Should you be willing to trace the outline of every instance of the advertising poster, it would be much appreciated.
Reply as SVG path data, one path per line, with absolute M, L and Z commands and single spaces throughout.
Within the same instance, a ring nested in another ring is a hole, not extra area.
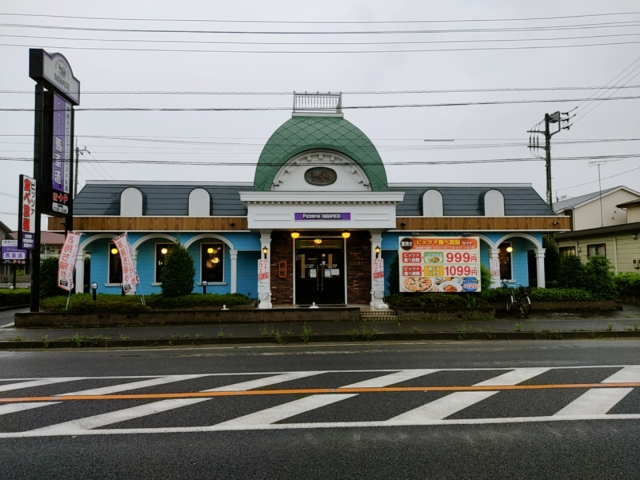
M 2 240 L 1 254 L 2 258 L 3 264 L 26 264 L 27 254 L 27 250 L 18 249 L 18 240 Z
M 61 249 L 59 260 L 58 279 L 57 281 L 58 287 L 69 292 L 74 287 L 73 274 L 76 262 L 81 234 L 68 231 L 63 245 Z
M 469 292 L 477 292 L 481 291 L 480 280 L 480 242 L 479 237 L 402 237 L 399 242 L 400 292 L 439 292 L 446 293 Z
M 52 194 L 52 199 L 51 207 L 52 211 L 65 215 L 69 213 L 69 203 L 71 199 L 71 116 L 72 108 L 70 103 L 64 100 L 61 96 L 54 94 L 53 121 L 52 156 L 52 176 L 51 180 Z
M 34 179 L 24 175 L 20 175 L 20 198 L 18 243 L 16 246 L 26 250 L 33 250 L 35 243 L 35 216 L 36 182 Z
M 269 263 L 269 260 L 265 259 L 258 259 L 258 293 L 261 299 L 263 295 L 270 293 Z
M 136 292 L 136 286 L 138 283 L 138 277 L 129 244 L 127 234 L 125 233 L 112 240 L 119 252 L 122 266 L 122 285 L 125 295 L 134 295 Z
M 384 292 L 384 262 L 382 258 L 377 258 L 373 260 L 373 286 L 372 290 L 375 292 Z

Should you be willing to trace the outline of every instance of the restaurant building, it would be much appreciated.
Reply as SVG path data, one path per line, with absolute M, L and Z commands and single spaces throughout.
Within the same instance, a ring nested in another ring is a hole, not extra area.
M 159 292 L 164 259 L 173 244 L 180 243 L 192 254 L 196 269 L 194 292 L 200 292 L 203 280 L 207 283 L 207 293 L 241 293 L 260 300 L 259 307 L 357 304 L 383 308 L 389 285 L 374 281 L 374 267 L 382 258 L 386 280 L 402 239 L 406 237 L 478 237 L 481 263 L 491 268 L 494 286 L 504 277 L 527 286 L 531 277 L 538 287 L 544 287 L 544 262 L 543 233 L 568 230 L 569 219 L 555 214 L 529 184 L 453 184 L 430 182 L 389 184 L 383 161 L 373 142 L 342 114 L 340 95 L 304 95 L 295 95 L 292 116 L 271 135 L 258 159 L 253 182 L 185 181 L 149 182 L 89 181 L 74 201 L 74 229 L 83 233 L 75 275 L 82 279 L 85 255 L 91 255 L 90 281 L 98 283 L 100 292 L 119 294 L 121 277 L 119 254 L 111 240 L 127 231 L 143 294 Z M 268 272 L 258 292 L 258 262 L 267 259 Z M 62 228 L 55 218 L 50 218 L 50 231 Z

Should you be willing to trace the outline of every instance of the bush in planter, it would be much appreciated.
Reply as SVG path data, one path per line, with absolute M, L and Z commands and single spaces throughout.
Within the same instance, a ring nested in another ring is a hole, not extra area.
M 51 257 L 42 261 L 40 265 L 40 298 L 46 298 L 58 296 L 67 296 L 68 292 L 59 288 L 57 285 L 58 267 L 58 257 Z
M 587 273 L 584 265 L 578 256 L 573 255 L 569 255 L 561 258 L 558 283 L 561 288 L 570 288 L 585 289 L 587 284 Z
M 150 308 L 160 310 L 164 309 L 197 308 L 217 306 L 221 306 L 225 305 L 228 307 L 239 305 L 249 305 L 253 303 L 250 298 L 240 293 L 228 294 L 209 294 L 205 295 L 192 293 L 188 295 L 177 297 L 166 297 L 162 295 L 153 294 L 146 296 L 146 303 Z
M 626 272 L 628 273 L 621 273 L 615 276 L 614 277 L 614 282 L 620 295 L 624 299 L 629 299 L 634 297 L 640 300 L 640 273 Z
M 194 286 L 195 268 L 193 259 L 187 249 L 179 243 L 167 253 L 165 264 L 161 274 L 162 290 L 163 295 L 168 298 L 184 296 L 192 293 Z
M 41 303 L 41 307 L 44 311 L 55 312 L 62 312 L 66 311 L 79 313 L 132 313 L 148 311 L 150 308 L 142 304 L 140 296 L 126 296 L 102 294 L 97 294 L 97 300 L 94 301 L 91 294 L 88 293 L 84 294 L 75 294 L 70 296 L 68 310 L 66 310 L 67 297 L 54 297 L 43 299 Z
M 388 304 L 393 308 L 403 308 L 458 307 L 462 308 L 474 306 L 482 307 L 489 306 L 488 302 L 474 294 L 466 293 L 459 294 L 451 293 L 398 293 L 390 295 L 387 299 Z
M 585 290 L 573 288 L 545 288 L 543 289 L 533 288 L 530 297 L 533 302 L 554 302 L 577 301 L 590 301 L 595 300 L 594 296 Z
M 614 275 L 611 271 L 611 265 L 608 259 L 599 255 L 595 255 L 590 257 L 585 268 L 586 272 L 586 289 L 594 295 L 597 299 L 606 300 L 612 300 L 617 298 L 617 290 L 613 279 Z

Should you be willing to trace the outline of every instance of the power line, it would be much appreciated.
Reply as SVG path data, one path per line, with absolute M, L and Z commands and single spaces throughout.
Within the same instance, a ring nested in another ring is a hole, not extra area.
M 533 87 L 511 88 L 469 89 L 414 90 L 380 91 L 345 91 L 339 92 L 343 95 L 386 95 L 419 94 L 462 93 L 503 92 L 553 91 L 604 90 L 611 90 L 640 88 L 640 85 L 625 85 L 621 86 L 598 86 L 584 87 L 576 86 L 554 87 Z M 294 92 L 243 92 L 221 91 L 83 91 L 81 95 L 190 95 L 225 96 L 291 96 Z M 29 94 L 33 95 L 33 91 L 29 90 L 0 90 L 0 94 Z
M 75 112 L 112 112 L 125 111 L 129 112 L 136 111 L 169 112 L 208 112 L 247 111 L 290 111 L 292 107 L 287 107 L 100 107 L 76 108 Z M 443 107 L 518 104 L 552 103 L 569 102 L 578 102 L 586 99 L 574 98 L 572 99 L 549 99 L 527 100 L 486 101 L 472 102 L 456 102 L 425 104 L 405 104 L 342 106 L 342 110 L 383 109 L 408 108 L 422 108 Z M 611 97 L 600 99 L 603 101 L 626 100 L 633 100 L 640 99 L 640 96 L 627 96 L 623 97 Z M 0 111 L 11 112 L 34 112 L 33 108 L 0 108 Z
M 111 17 L 98 17 L 42 14 L 24 13 L 0 13 L 0 16 L 18 16 L 48 18 L 59 18 L 85 20 L 133 21 L 176 22 L 221 23 L 273 24 L 391 24 L 414 23 L 457 23 L 480 22 L 526 21 L 567 19 L 597 17 L 632 15 L 638 15 L 640 12 L 617 12 L 613 13 L 585 14 L 577 15 L 521 18 L 483 19 L 430 20 L 396 20 L 374 21 L 301 21 L 279 20 L 254 20 L 190 19 L 135 18 Z
M 625 42 L 611 42 L 582 44 L 560 45 L 521 46 L 507 47 L 484 47 L 462 48 L 423 49 L 381 50 L 324 50 L 320 51 L 308 50 L 215 50 L 191 49 L 133 48 L 99 47 L 86 47 L 71 45 L 64 46 L 56 45 L 0 44 L 5 47 L 19 47 L 76 50 L 101 51 L 122 51 L 153 52 L 204 53 L 260 54 L 369 54 L 392 53 L 418 53 L 441 52 L 487 51 L 531 50 L 565 48 L 572 48 L 628 45 L 640 43 L 640 41 L 627 41 Z
M 12 194 L 4 192 L 0 192 L 0 195 L 12 198 L 19 199 L 19 196 L 17 195 Z
M 556 192 L 579 187 L 595 183 L 598 183 L 598 179 L 593 181 L 587 182 L 580 184 L 562 188 L 556 190 Z M 640 169 L 640 167 L 636 167 L 636 168 L 606 177 L 601 178 L 607 180 L 608 179 L 623 175 Z

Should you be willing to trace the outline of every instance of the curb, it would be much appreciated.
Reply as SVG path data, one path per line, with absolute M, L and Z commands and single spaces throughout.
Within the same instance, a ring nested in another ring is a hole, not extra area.
M 84 338 L 46 341 L 41 340 L 7 341 L 0 342 L 0 350 L 53 349 L 155 347 L 222 345 L 255 344 L 269 344 L 276 345 L 291 344 L 340 342 L 357 343 L 368 343 L 372 341 L 406 341 L 453 340 L 457 341 L 474 340 L 564 340 L 583 339 L 640 338 L 640 330 L 612 331 L 557 331 L 545 330 L 538 332 L 450 332 L 428 333 L 389 333 L 373 334 L 366 339 L 363 335 L 343 334 L 323 334 L 311 335 L 306 343 L 300 336 L 281 336 L 279 342 L 274 336 L 246 337 L 205 338 L 194 339 L 189 338 L 113 340 Z
M 30 307 L 29 303 L 24 305 L 20 305 L 6 306 L 0 307 L 0 311 L 16 310 Z

